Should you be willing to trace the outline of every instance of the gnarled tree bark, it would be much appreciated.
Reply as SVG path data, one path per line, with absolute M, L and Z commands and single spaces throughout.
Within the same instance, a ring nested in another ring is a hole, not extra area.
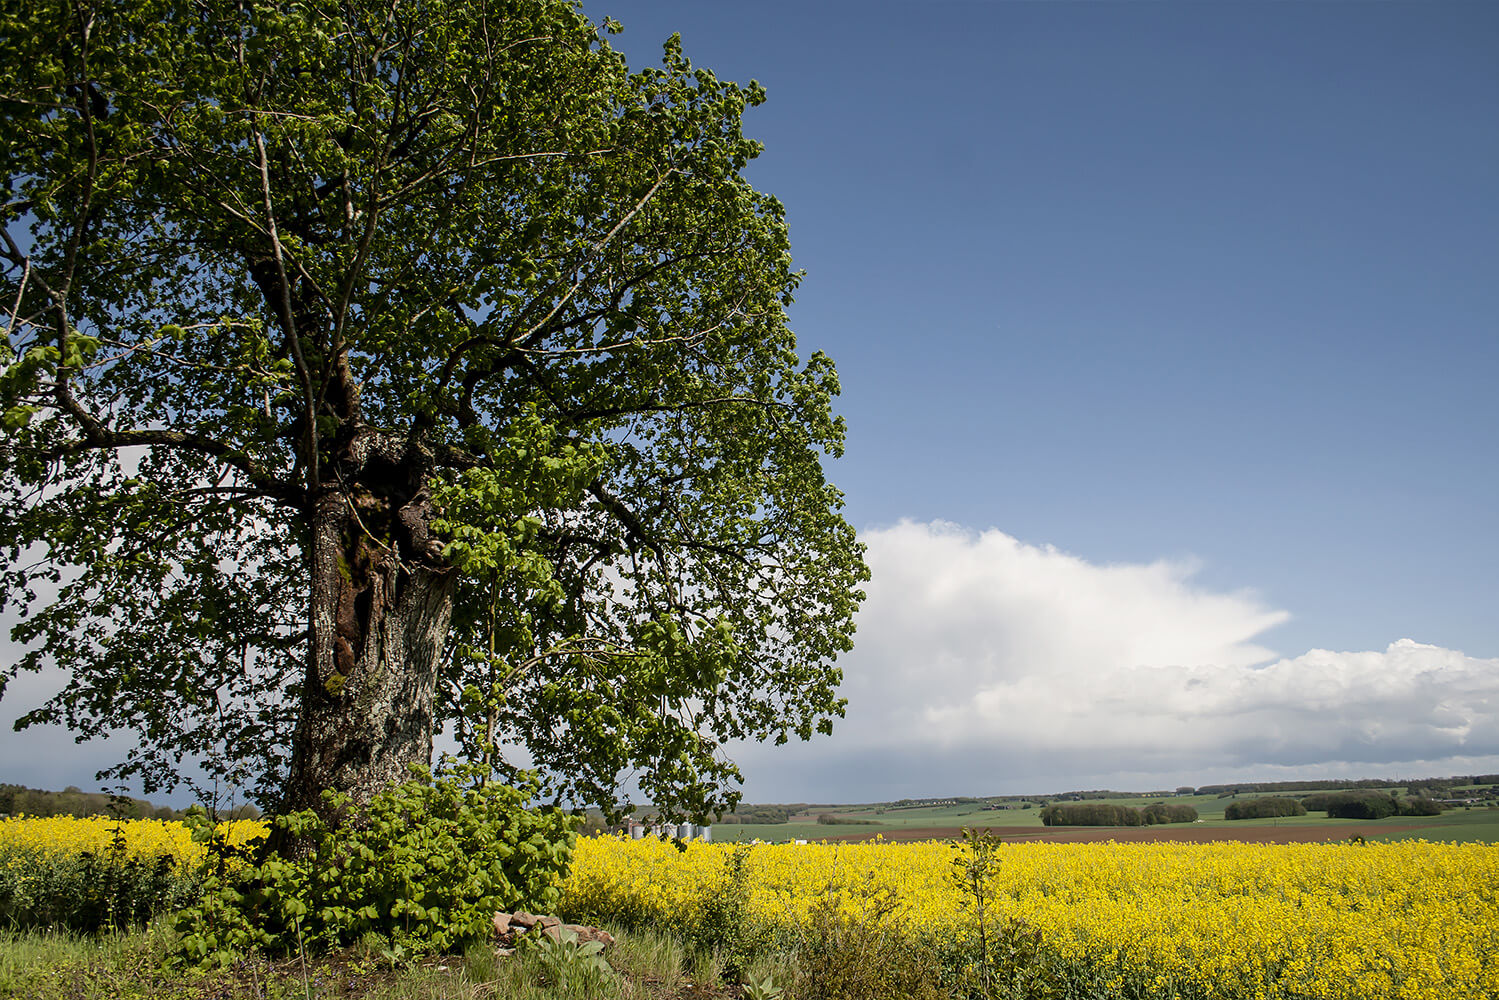
M 291 761 L 282 797 L 281 811 L 322 807 L 321 792 L 329 787 L 348 794 L 360 804 L 383 788 L 409 778 L 409 765 L 430 762 L 437 674 L 451 619 L 454 579 L 427 527 L 431 512 L 425 481 L 432 462 L 412 443 L 364 427 L 349 437 L 334 464 L 337 482 L 314 499 L 310 513 L 311 611 L 310 649 Z

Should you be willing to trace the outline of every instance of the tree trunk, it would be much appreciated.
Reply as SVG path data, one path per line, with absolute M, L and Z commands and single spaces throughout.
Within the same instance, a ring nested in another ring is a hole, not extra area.
M 425 470 L 408 455 L 392 463 L 373 453 L 370 461 L 356 461 L 347 470 L 360 475 L 353 488 L 327 492 L 317 500 L 311 514 L 312 623 L 308 665 L 289 771 L 280 806 L 282 812 L 310 807 L 322 811 L 321 792 L 328 787 L 349 794 L 356 803 L 366 802 L 379 790 L 409 778 L 409 764 L 428 764 L 431 757 L 437 672 L 450 624 L 454 577 L 437 556 L 441 548 L 426 535 L 430 506 L 423 481 Z

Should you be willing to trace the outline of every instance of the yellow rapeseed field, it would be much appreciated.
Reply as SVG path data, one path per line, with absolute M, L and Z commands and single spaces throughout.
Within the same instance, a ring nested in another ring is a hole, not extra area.
M 1449 1000 L 1499 997 L 1499 846 L 1416 842 L 1381 844 L 1005 844 L 1001 848 L 989 906 L 1038 930 L 1054 961 L 1088 967 L 1095 982 L 1131 995 L 1269 998 L 1294 997 Z M 975 922 L 950 874 L 956 851 L 949 843 L 756 845 L 741 854 L 744 876 L 736 886 L 729 875 L 732 846 L 693 843 L 683 853 L 668 842 L 601 837 L 580 839 L 563 898 L 568 913 L 634 924 L 651 923 L 691 933 L 712 898 L 726 892 L 744 892 L 752 918 L 786 930 L 801 925 L 825 899 L 850 918 L 876 914 L 913 938 L 958 947 Z
M 206 857 L 206 845 L 193 843 L 190 829 L 181 822 L 150 819 L 121 821 L 99 816 L 78 818 L 64 816 L 43 818 L 22 816 L 0 820 L 0 851 L 14 857 L 57 858 L 89 852 L 100 853 L 109 850 L 117 829 L 123 834 L 127 857 L 155 858 L 162 855 L 171 855 L 180 864 L 196 865 Z M 259 819 L 219 823 L 217 830 L 232 844 L 239 845 L 266 836 L 267 824 Z
M 1462 1000 L 1499 997 L 1499 845 L 1408 842 L 1381 844 L 1004 844 L 987 902 L 998 923 L 1017 918 L 1040 932 L 1049 959 L 1061 967 L 1083 968 L 1111 994 L 1170 997 Z M 857 920 L 878 919 L 918 943 L 961 951 L 975 928 L 972 908 L 951 875 L 955 849 L 949 843 L 768 845 L 689 844 L 685 851 L 657 839 L 580 838 L 564 889 L 563 910 L 573 917 L 657 926 L 692 936 L 715 900 L 738 893 L 752 922 L 795 938 L 818 910 Z M 185 826 L 177 822 L 25 817 L 0 821 L 0 855 L 38 859 L 107 850 L 118 826 L 131 856 L 169 855 L 190 866 L 205 857 Z M 242 821 L 220 827 L 235 844 L 265 835 L 264 821 Z M 735 881 L 731 861 L 737 851 L 743 875 Z

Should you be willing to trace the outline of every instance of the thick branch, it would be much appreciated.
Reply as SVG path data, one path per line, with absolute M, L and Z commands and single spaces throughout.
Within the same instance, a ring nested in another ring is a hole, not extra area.
M 200 435 L 168 430 L 111 431 L 91 419 L 92 427 L 84 426 L 85 437 L 40 452 L 41 458 L 52 459 L 89 451 L 115 449 L 133 446 L 154 446 L 174 448 L 210 456 L 245 475 L 257 493 L 293 506 L 300 506 L 304 497 L 300 490 L 261 469 L 240 450 L 220 441 Z
M 658 560 L 665 563 L 665 550 L 659 540 L 655 538 L 634 511 L 622 500 L 613 494 L 598 480 L 586 487 L 588 493 L 594 497 L 604 509 L 616 518 L 625 529 L 627 540 L 636 543 L 652 552 Z

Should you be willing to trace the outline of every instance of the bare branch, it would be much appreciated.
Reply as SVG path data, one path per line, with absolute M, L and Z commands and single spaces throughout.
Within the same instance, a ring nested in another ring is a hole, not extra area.
M 595 244 L 593 249 L 596 256 L 642 211 L 668 179 L 676 172 L 673 168 L 662 173 L 651 187 L 602 239 Z M 522 346 L 540 330 L 544 329 L 549 322 L 575 295 L 585 282 L 586 277 L 580 277 L 544 317 L 518 338 L 513 338 L 512 342 Z
M 15 302 L 6 327 L 5 336 L 7 342 L 14 331 L 19 317 L 19 312 L 31 271 L 31 263 L 29 257 L 25 259 L 22 276 L 18 288 Z
M 320 481 L 318 432 L 316 421 L 316 400 L 311 375 L 302 352 L 292 310 L 290 285 L 283 256 L 272 199 L 268 160 L 262 131 L 257 127 L 255 131 L 255 143 L 258 155 L 263 203 L 267 221 L 266 227 L 278 276 L 280 295 L 276 306 L 280 309 L 286 335 L 302 386 L 304 397 L 309 469 L 309 487 L 315 490 Z

